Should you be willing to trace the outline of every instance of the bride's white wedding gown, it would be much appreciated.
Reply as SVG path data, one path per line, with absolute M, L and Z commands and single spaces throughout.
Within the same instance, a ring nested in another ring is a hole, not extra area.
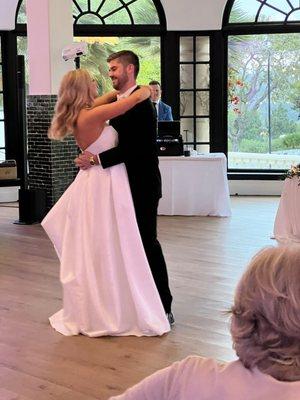
M 63 308 L 49 318 L 51 325 L 59 332 L 65 335 L 73 335 L 82 334 L 94 337 L 107 335 L 118 336 L 132 335 L 141 336 L 161 335 L 169 331 L 170 327 L 150 270 L 139 233 L 125 165 L 120 164 L 107 169 L 97 166 L 78 173 L 77 177 L 43 220 L 42 225 L 53 243 L 60 260 L 60 278 L 63 288 Z M 106 126 L 97 140 L 86 149 L 95 154 L 116 146 L 118 133 L 110 126 Z

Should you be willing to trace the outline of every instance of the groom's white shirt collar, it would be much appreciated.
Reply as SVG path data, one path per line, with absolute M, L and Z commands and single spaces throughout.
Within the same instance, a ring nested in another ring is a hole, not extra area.
M 117 100 L 123 99 L 128 97 L 133 91 L 137 86 L 138 85 L 135 85 L 131 87 L 125 92 L 120 95 L 117 96 Z

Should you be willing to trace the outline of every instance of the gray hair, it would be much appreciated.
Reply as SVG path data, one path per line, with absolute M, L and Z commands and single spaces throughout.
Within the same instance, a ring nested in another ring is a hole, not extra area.
M 246 271 L 243 275 L 237 287 L 233 306 L 231 310 L 231 331 L 233 342 L 233 346 L 238 356 L 245 367 L 251 369 L 256 367 L 262 372 L 270 375 L 279 380 L 288 381 L 300 380 L 300 245 L 273 247 L 263 249 L 253 257 Z

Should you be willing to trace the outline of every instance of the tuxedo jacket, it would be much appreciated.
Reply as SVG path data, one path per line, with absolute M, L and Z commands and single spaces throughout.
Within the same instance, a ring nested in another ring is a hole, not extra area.
M 171 107 L 160 100 L 158 104 L 158 121 L 173 121 L 172 111 Z
M 103 168 L 107 168 L 120 163 L 124 162 L 126 166 L 131 190 L 134 201 L 143 200 L 158 200 L 161 196 L 161 177 L 158 164 L 158 159 L 156 143 L 157 129 L 157 123 L 155 110 L 150 100 L 148 99 L 135 106 L 124 114 L 110 120 L 110 123 L 118 133 L 119 142 L 117 147 L 110 149 L 99 154 L 100 161 Z

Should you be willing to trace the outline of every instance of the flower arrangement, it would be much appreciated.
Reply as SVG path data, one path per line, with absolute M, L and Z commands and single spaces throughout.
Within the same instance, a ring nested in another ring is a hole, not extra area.
M 288 170 L 284 176 L 284 178 L 288 178 L 290 179 L 294 177 L 294 176 L 298 176 L 296 177 L 300 178 L 300 164 L 296 164 L 298 165 L 292 165 L 290 169 Z M 299 183 L 300 185 L 300 182 Z
M 237 76 L 237 72 L 234 68 L 229 68 L 228 73 L 228 101 L 231 106 L 234 113 L 237 114 L 241 114 L 240 105 L 241 101 L 242 101 L 240 96 L 236 94 L 241 89 L 244 87 L 244 83 L 239 79 L 237 79 L 236 74 Z

